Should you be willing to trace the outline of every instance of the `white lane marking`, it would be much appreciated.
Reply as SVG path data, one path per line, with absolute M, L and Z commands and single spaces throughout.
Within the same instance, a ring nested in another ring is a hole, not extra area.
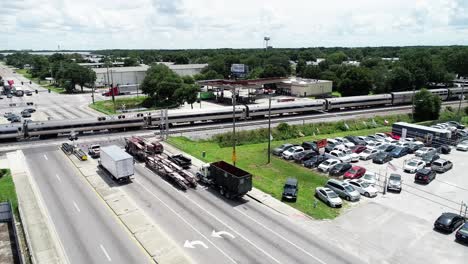
M 277 236 L 290 244 L 309 256 L 313 258 L 317 261 L 323 264 L 325 264 L 327 263 L 323 261 L 317 257 L 311 254 L 305 250 L 289 240 L 273 230 L 267 227 L 253 218 L 248 215 L 237 208 L 234 208 L 234 210 L 235 210 L 242 214 L 256 223 L 264 228 Z
M 106 250 L 102 244 L 100 244 L 100 247 L 106 257 L 109 262 L 113 261 L 112 260 Z
M 253 246 L 267 256 L 277 263 L 280 263 L 280 261 L 275 258 L 267 252 L 255 244 L 243 235 L 238 232 L 226 223 L 221 220 L 216 216 L 207 210 L 196 203 L 192 200 L 185 194 L 181 193 L 186 199 L 198 207 L 211 216 L 219 222 L 235 233 Z
M 184 247 L 189 248 L 195 248 L 195 245 L 200 245 L 206 249 L 208 249 L 208 246 L 203 242 L 198 240 L 194 241 L 190 241 L 186 240 L 184 244 Z
M 226 231 L 221 231 L 215 232 L 217 231 L 213 230 L 211 236 L 213 237 L 222 238 L 222 235 L 225 235 L 231 237 L 233 239 L 236 237 L 230 233 Z
M 59 175 L 57 174 L 55 175 L 58 181 L 61 182 L 61 179 Z
M 75 208 L 79 213 L 80 211 L 80 210 L 76 202 L 74 201 L 73 200 L 73 204 Z
M 156 195 L 152 192 L 145 186 L 138 181 L 134 180 L 134 182 L 138 184 L 160 202 L 171 211 L 185 223 L 192 229 L 200 235 L 216 248 L 218 250 L 227 258 L 233 263 L 238 263 L 232 258 L 225 252 L 217 246 L 210 240 L 198 230 L 183 217 L 167 204 L 163 201 Z
M 43 156 L 47 161 L 48 159 L 48 158 L 46 154 L 43 154 Z

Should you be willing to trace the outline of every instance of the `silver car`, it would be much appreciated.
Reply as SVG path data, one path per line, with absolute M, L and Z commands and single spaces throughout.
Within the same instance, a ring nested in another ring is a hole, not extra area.
M 341 207 L 342 205 L 342 201 L 340 197 L 332 190 L 328 188 L 324 187 L 317 187 L 316 190 L 316 196 L 321 200 L 331 207 Z
M 341 197 L 347 200 L 348 201 L 358 201 L 360 200 L 360 196 L 359 192 L 348 183 L 333 179 L 329 179 L 331 180 L 328 180 L 325 186 L 329 188 L 339 195 Z
M 392 190 L 396 191 L 399 193 L 401 192 L 402 188 L 402 180 L 401 175 L 397 174 L 391 174 L 388 181 L 387 187 L 387 191 Z
M 443 159 L 438 159 L 431 164 L 431 169 L 437 172 L 442 173 L 443 173 L 453 168 L 453 164 L 451 161 Z
M 468 151 L 468 140 L 463 140 L 465 141 L 460 142 L 456 147 L 457 150 L 464 151 Z

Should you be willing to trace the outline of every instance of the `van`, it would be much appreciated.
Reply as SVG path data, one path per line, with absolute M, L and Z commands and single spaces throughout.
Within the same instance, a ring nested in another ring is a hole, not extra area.
M 349 183 L 343 182 L 335 179 L 331 179 L 329 180 L 328 180 L 325 186 L 326 187 L 330 188 L 332 190 L 340 196 L 348 201 L 359 201 L 360 199 L 360 193 L 356 190 Z
M 443 173 L 453 168 L 453 164 L 451 161 L 443 159 L 438 159 L 433 162 L 432 161 L 431 168 L 432 170 L 441 173 Z

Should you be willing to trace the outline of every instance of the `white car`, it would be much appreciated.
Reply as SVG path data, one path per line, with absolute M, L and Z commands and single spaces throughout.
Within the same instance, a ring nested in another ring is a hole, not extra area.
M 347 149 L 348 149 L 345 145 L 341 144 L 337 144 L 339 145 L 335 145 L 333 149 L 334 150 L 343 151 Z
M 337 140 L 333 139 L 327 139 L 327 143 L 335 145 L 340 144 Z
M 352 150 L 348 149 L 343 149 L 345 150 L 341 150 L 344 154 L 349 156 L 351 158 L 351 162 L 355 162 L 359 161 L 359 154 L 353 152 Z
M 339 163 L 341 163 L 341 161 L 336 159 L 329 159 L 323 162 L 318 166 L 318 170 L 324 172 L 328 172 L 330 168 L 331 168 L 335 165 Z
M 421 148 L 415 152 L 415 156 L 420 157 L 424 156 L 426 154 L 431 152 L 435 152 L 436 150 L 435 148 L 431 147 L 423 147 Z
M 292 147 L 282 153 L 282 157 L 285 159 L 289 160 L 293 158 L 293 155 L 304 151 L 304 147 L 303 149 L 301 146 L 296 146 Z
M 394 145 L 398 143 L 399 143 L 399 141 L 391 138 L 387 138 L 385 141 L 386 143 Z
M 370 149 L 375 149 L 379 147 L 380 146 L 385 144 L 384 142 L 380 142 L 374 141 L 375 142 L 371 142 L 366 145 L 367 148 Z
M 379 150 L 375 149 L 367 149 L 365 150 L 359 154 L 359 158 L 362 160 L 366 160 L 373 159 L 379 152 Z
M 400 141 L 396 143 L 395 142 L 395 146 L 404 147 L 410 147 L 411 143 L 409 142 Z
M 353 180 L 345 180 L 345 182 L 347 182 L 351 185 L 362 195 L 363 195 L 367 197 L 376 197 L 378 192 L 378 190 L 373 186 L 367 182 L 363 180 L 359 179 L 355 179 Z
M 317 197 L 328 205 L 332 207 L 341 207 L 342 205 L 342 201 L 340 197 L 332 190 L 328 188 L 324 187 L 317 187 L 316 190 L 316 195 Z
M 464 151 L 468 151 L 468 140 L 463 140 L 465 141 L 460 142 L 456 147 L 457 150 Z
M 351 157 L 347 155 L 342 151 L 338 150 L 334 150 L 329 153 L 329 154 L 333 156 L 337 159 L 343 162 L 351 162 Z
M 340 137 L 336 137 L 335 140 L 337 141 L 349 148 L 352 148 L 356 145 L 348 140 L 348 139 Z
M 415 173 L 416 171 L 421 169 L 425 167 L 426 163 L 423 161 L 419 159 L 412 159 L 404 163 L 403 170 L 408 173 Z
M 376 173 L 367 171 L 366 172 L 361 178 L 363 181 L 367 182 L 372 185 L 374 185 L 378 182 L 377 181 Z

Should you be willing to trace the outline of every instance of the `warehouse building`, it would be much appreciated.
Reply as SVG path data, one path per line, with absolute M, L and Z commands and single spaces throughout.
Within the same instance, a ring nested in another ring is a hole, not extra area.
M 93 70 L 96 74 L 96 87 L 103 87 L 110 83 L 123 85 L 132 84 L 141 84 L 146 76 L 146 71 L 151 67 L 147 65 L 140 65 L 142 66 L 126 67 L 113 67 L 108 69 L 106 68 L 93 68 Z M 170 63 L 162 63 L 166 65 L 177 74 L 181 76 L 192 76 L 201 72 L 203 68 L 207 66 L 207 64 L 191 64 L 177 65 Z
M 326 80 L 309 79 L 297 78 L 290 78 L 290 79 L 277 83 L 277 93 L 287 95 L 298 96 L 302 97 L 315 96 L 327 96 L 331 95 L 332 91 L 332 81 Z

